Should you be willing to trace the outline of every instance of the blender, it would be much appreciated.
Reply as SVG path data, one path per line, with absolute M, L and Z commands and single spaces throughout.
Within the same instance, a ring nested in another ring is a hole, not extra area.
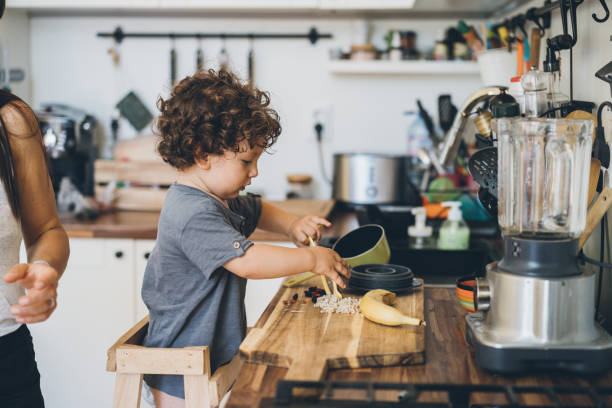
M 587 195 L 593 124 L 591 120 L 520 118 L 501 118 L 491 125 L 497 129 L 498 166 L 497 170 L 498 218 L 504 241 L 504 256 L 500 261 L 487 265 L 485 278 L 477 278 L 475 293 L 475 312 L 466 316 L 466 338 L 475 350 L 476 362 L 484 368 L 498 373 L 514 373 L 529 370 L 561 369 L 584 374 L 606 371 L 612 364 L 612 337 L 594 321 L 595 273 L 580 270 L 578 262 L 579 236 L 585 227 L 587 208 Z

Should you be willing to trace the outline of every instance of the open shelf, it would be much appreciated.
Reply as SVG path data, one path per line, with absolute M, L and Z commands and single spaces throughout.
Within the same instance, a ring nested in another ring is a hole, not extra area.
M 362 61 L 340 60 L 342 61 L 330 61 L 329 66 L 329 70 L 332 74 L 339 75 L 377 75 L 382 74 L 405 75 L 413 74 L 432 75 L 479 75 L 479 69 L 477 63 L 472 61 L 437 61 L 417 60 L 395 61 L 382 60 Z

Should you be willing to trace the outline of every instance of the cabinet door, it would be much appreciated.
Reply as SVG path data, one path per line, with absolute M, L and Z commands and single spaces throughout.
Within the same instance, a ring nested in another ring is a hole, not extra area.
M 138 321 L 147 315 L 148 311 L 141 297 L 141 290 L 146 266 L 149 256 L 155 245 L 156 240 L 135 240 L 135 272 L 136 280 L 135 284 L 136 290 L 135 294 L 136 308 L 136 314 L 135 319 Z
M 247 326 L 252 328 L 277 292 L 285 278 L 277 278 L 275 279 L 249 279 L 247 283 L 245 298 L 245 305 L 247 317 Z M 291 242 L 254 242 L 256 243 L 282 246 L 295 248 L 295 245 Z
M 112 406 L 115 374 L 106 372 L 106 351 L 124 332 L 135 324 L 134 240 L 116 239 L 70 239 L 71 254 L 67 268 L 59 283 L 57 309 L 48 321 L 30 325 L 41 379 L 41 386 L 47 407 L 70 408 L 106 408 Z

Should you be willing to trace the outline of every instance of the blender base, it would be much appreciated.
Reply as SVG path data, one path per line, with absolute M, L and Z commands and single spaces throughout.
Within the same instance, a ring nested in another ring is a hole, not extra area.
M 538 371 L 561 370 L 581 374 L 595 374 L 604 372 L 612 367 L 612 337 L 605 330 L 598 326 L 599 337 L 594 341 L 586 342 L 582 344 L 577 343 L 539 344 L 513 343 L 501 343 L 492 339 L 485 322 L 484 313 L 479 312 L 466 315 L 466 340 L 475 350 L 476 361 L 483 369 L 502 374 L 514 374 L 527 371 Z

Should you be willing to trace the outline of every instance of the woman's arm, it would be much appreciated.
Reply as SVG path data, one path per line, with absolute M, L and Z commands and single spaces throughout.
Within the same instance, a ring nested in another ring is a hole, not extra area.
M 321 226 L 330 227 L 331 223 L 324 218 L 313 216 L 298 217 L 288 213 L 266 201 L 262 199 L 262 206 L 260 218 L 257 226 L 262 229 L 273 232 L 281 233 L 289 236 L 296 245 L 301 246 L 308 246 L 309 242 L 308 238 L 312 237 L 317 243 L 321 238 L 320 230 Z
M 0 113 L 4 121 L 9 138 L 17 177 L 18 188 L 21 205 L 21 226 L 29 263 L 14 266 L 3 278 L 8 282 L 17 282 L 29 290 L 19 301 L 19 306 L 13 306 L 10 310 L 17 315 L 18 320 L 28 323 L 45 320 L 52 312 L 55 307 L 57 281 L 65 269 L 69 254 L 69 245 L 67 236 L 59 220 L 55 204 L 55 198 L 49 177 L 42 142 L 42 137 L 33 113 L 25 103 L 18 101 L 14 105 L 6 105 Z

